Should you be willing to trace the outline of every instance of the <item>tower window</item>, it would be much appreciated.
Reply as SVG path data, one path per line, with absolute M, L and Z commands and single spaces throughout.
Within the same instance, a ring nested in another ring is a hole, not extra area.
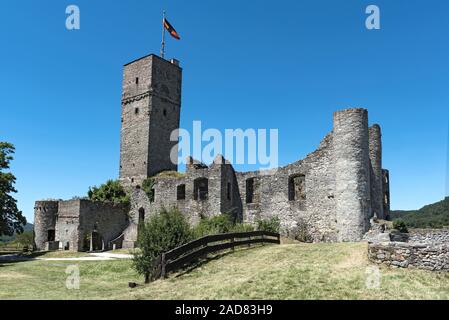
M 139 112 L 139 108 L 135 108 L 135 114 L 137 115 Z
M 253 203 L 254 193 L 254 178 L 250 178 L 246 180 L 246 203 Z
M 306 200 L 305 185 L 305 175 L 295 175 L 290 177 L 289 178 L 288 187 L 288 191 L 289 201 L 304 200 Z
M 51 242 L 55 241 L 55 230 L 48 230 L 47 235 L 47 241 Z
M 227 185 L 227 200 L 231 200 L 231 183 L 228 182 Z
M 167 112 L 165 108 L 163 111 L 164 118 L 165 117 L 167 116 Z
M 177 200 L 185 200 L 186 196 L 186 191 L 185 184 L 182 184 L 177 186 Z
M 139 84 L 139 78 L 137 76 L 135 82 L 137 84 Z
M 198 178 L 194 180 L 194 200 L 207 200 L 208 196 L 208 179 L 206 178 Z

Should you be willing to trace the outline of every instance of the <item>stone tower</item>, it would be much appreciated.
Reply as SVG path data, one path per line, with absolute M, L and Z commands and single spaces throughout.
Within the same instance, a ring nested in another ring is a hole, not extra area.
M 179 128 L 180 119 L 182 71 L 177 60 L 168 61 L 152 54 L 129 63 L 124 66 L 122 97 L 120 162 L 120 170 L 119 179 L 124 186 L 137 186 L 145 179 L 162 171 L 171 170 L 177 170 L 177 161 L 171 161 L 170 154 L 173 147 L 178 143 L 177 139 L 171 142 L 170 137 L 173 131 Z
M 371 174 L 370 165 L 369 133 L 368 124 L 368 112 L 364 109 L 348 109 L 340 111 L 334 113 L 334 127 L 333 134 L 335 174 L 336 185 L 335 189 L 336 211 L 336 215 L 339 241 L 360 241 L 363 235 L 369 228 L 369 220 L 371 216 L 371 198 L 370 200 L 371 189 L 370 178 Z

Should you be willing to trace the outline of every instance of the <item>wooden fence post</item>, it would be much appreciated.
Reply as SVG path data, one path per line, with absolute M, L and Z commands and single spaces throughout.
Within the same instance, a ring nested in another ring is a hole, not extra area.
M 230 240 L 231 244 L 231 249 L 234 253 L 235 248 L 234 243 L 235 240 L 233 236 Z
M 161 258 L 161 278 L 165 279 L 166 277 L 167 279 L 166 272 L 166 266 L 165 253 L 162 253 Z

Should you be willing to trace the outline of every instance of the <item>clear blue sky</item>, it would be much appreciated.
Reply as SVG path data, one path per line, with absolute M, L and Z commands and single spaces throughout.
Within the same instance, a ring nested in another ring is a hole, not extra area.
M 182 40 L 167 39 L 167 56 L 179 58 L 184 69 L 181 126 L 190 129 L 193 120 L 201 120 L 205 128 L 278 128 L 280 165 L 287 164 L 303 157 L 317 147 L 324 135 L 332 129 L 332 112 L 341 108 L 360 107 L 369 109 L 370 123 L 381 123 L 383 131 L 384 166 L 391 171 L 391 200 L 393 209 L 412 209 L 442 199 L 446 192 L 449 101 L 448 79 L 449 71 L 448 13 L 449 3 L 443 0 L 398 1 L 318 0 L 239 1 L 146 1 L 62 0 L 28 1 L 19 0 L 0 2 L 0 35 L 2 40 L 0 85 L 1 109 L 0 139 L 14 143 L 17 148 L 12 168 L 17 180 L 19 207 L 23 210 L 29 221 L 33 221 L 33 202 L 43 198 L 68 198 L 85 195 L 88 187 L 118 176 L 121 82 L 123 64 L 146 54 L 160 52 L 161 12 L 165 7 L 170 21 L 181 35 Z M 365 7 L 374 3 L 381 8 L 381 31 L 368 31 L 365 27 Z M 65 7 L 73 3 L 81 8 L 81 31 L 68 31 L 65 27 Z

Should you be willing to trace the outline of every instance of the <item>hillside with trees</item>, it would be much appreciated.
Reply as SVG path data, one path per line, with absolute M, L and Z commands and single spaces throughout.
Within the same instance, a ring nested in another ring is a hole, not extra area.
M 418 210 L 406 211 L 391 211 L 391 220 L 400 220 L 404 221 L 408 228 L 436 228 L 449 227 L 449 197 L 447 197 L 443 200 L 433 204 L 427 205 Z

